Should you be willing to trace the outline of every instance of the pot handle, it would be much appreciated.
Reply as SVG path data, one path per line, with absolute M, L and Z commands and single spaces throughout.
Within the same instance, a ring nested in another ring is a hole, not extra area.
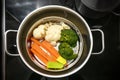
M 105 45 L 104 41 L 105 43 L 104 38 L 104 32 L 100 29 L 91 29 L 92 32 L 100 32 L 101 36 L 101 41 L 102 39 L 101 44 L 101 50 L 98 52 L 92 52 L 92 54 L 100 54 L 104 51 L 105 47 Z M 93 45 L 94 47 L 94 44 Z
M 12 32 L 17 33 L 17 30 L 7 30 L 5 33 L 5 50 L 8 55 L 13 56 L 19 56 L 19 54 L 12 54 L 12 53 L 8 51 L 7 44 L 7 35 Z M 13 45 L 15 48 L 16 46 L 17 45 Z M 17 49 L 18 48 L 16 48 L 16 49 Z

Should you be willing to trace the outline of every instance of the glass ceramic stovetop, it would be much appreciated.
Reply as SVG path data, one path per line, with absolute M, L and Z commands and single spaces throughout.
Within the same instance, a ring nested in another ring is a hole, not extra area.
M 63 79 L 64 78 L 58 79 L 53 79 L 44 77 L 37 74 L 32 71 L 26 66 L 24 64 L 20 58 L 19 56 L 15 56 L 9 55 L 6 53 L 2 53 L 5 55 L 2 60 L 3 60 L 3 79 L 8 80 L 112 80 L 119 79 L 120 65 L 120 37 L 119 39 L 120 33 L 120 17 L 116 16 L 112 14 L 109 14 L 102 18 L 98 19 L 89 19 L 83 16 L 86 20 L 90 26 L 91 30 L 93 28 L 98 28 L 102 30 L 103 30 L 105 37 L 105 48 L 104 52 L 98 55 L 92 55 L 87 63 L 81 70 L 74 74 Z M 7 30 L 17 30 L 21 22 L 28 13 L 37 8 L 40 7 L 47 5 L 60 5 L 68 7 L 76 11 L 77 11 L 74 0 L 5 0 L 5 15 L 6 13 L 5 20 L 5 26 L 2 26 L 5 28 L 5 32 L 4 33 L 8 31 L 7 37 L 7 46 L 8 52 L 12 53 L 13 54 L 18 54 L 16 47 L 16 33 L 14 32 L 10 32 Z M 94 41 L 94 43 L 93 52 L 100 49 L 99 48 L 98 45 L 100 45 L 101 38 L 98 37 L 98 33 L 93 33 Z

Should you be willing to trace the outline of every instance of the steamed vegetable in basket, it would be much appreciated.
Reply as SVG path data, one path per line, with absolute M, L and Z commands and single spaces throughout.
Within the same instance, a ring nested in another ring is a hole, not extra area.
M 59 46 L 59 52 L 62 57 L 68 60 L 70 60 L 75 59 L 78 55 L 73 53 L 75 52 L 73 50 L 68 43 L 64 42 L 62 42 Z
M 72 60 L 76 58 L 77 58 L 78 54 L 75 53 L 73 49 L 76 45 L 78 40 L 78 37 L 75 31 L 69 26 L 63 22 L 48 22 L 44 24 L 41 24 L 33 30 L 33 36 L 31 38 L 31 45 L 30 49 L 32 54 L 35 56 L 37 56 L 37 58 L 41 61 L 43 65 L 50 69 L 60 69 L 64 68 L 67 65 L 68 61 L 68 60 Z
M 76 32 L 71 29 L 63 29 L 61 32 L 61 36 L 60 40 L 61 42 L 65 42 L 69 44 L 71 47 L 75 47 L 78 39 L 78 37 L 76 33 Z

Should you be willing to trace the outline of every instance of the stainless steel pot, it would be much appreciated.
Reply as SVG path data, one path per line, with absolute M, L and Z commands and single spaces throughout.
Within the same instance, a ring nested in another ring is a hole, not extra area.
M 12 54 L 8 52 L 7 47 L 6 48 L 6 52 L 8 55 L 17 56 L 19 55 L 20 57 L 27 67 L 28 67 L 33 71 L 41 75 L 46 77 L 57 78 L 65 77 L 73 74 L 81 69 L 87 62 L 91 55 L 92 54 L 99 54 L 103 52 L 104 48 L 104 36 L 103 32 L 99 29 L 90 30 L 90 28 L 86 21 L 76 12 L 71 9 L 70 9 L 66 7 L 55 5 L 48 5 L 50 6 L 45 6 L 37 9 L 32 12 L 28 15 L 27 15 L 20 25 L 19 29 L 17 30 L 17 40 L 16 38 L 17 47 L 19 54 Z M 72 67 L 66 69 L 61 71 L 52 71 L 46 70 L 42 68 L 41 68 L 37 65 L 34 62 L 30 57 L 29 52 L 26 47 L 26 42 L 30 40 L 29 39 L 30 33 L 32 28 L 35 28 L 30 26 L 34 25 L 33 24 L 42 19 L 51 16 L 55 16 L 63 18 L 73 23 L 77 28 L 80 33 L 80 35 L 78 36 L 82 37 L 83 41 L 82 44 L 84 45 L 83 47 L 82 54 L 75 63 Z M 101 51 L 96 53 L 92 53 L 93 43 L 93 37 L 91 31 L 99 31 L 101 33 L 102 39 L 102 49 Z M 15 30 L 8 30 L 7 32 L 6 30 L 6 36 L 9 32 L 13 31 L 16 32 Z M 7 41 L 6 44 L 7 46 Z

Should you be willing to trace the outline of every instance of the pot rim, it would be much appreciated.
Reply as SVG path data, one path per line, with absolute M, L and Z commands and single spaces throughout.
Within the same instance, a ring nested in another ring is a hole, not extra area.
M 91 54 L 93 46 L 93 40 L 91 31 L 88 24 L 87 23 L 83 17 L 73 10 L 69 8 L 63 6 L 55 5 L 49 5 L 41 7 L 37 9 L 36 9 L 30 13 L 24 18 L 19 27 L 17 35 L 17 39 L 16 40 L 18 52 L 20 56 L 20 57 L 27 67 L 28 67 L 33 71 L 43 76 L 49 77 L 52 78 L 58 78 L 65 77 L 71 75 L 75 73 L 83 67 L 87 62 Z M 71 12 L 79 17 L 83 22 L 87 28 L 88 30 L 88 32 L 90 36 L 90 45 L 91 43 L 90 47 L 89 52 L 86 58 L 82 64 L 77 68 L 67 74 L 61 75 L 63 74 L 59 75 L 56 75 L 56 76 L 49 74 L 45 74 L 40 72 L 36 70 L 25 61 L 24 58 L 21 53 L 19 44 L 20 40 L 19 37 L 21 34 L 20 35 L 21 29 L 23 25 L 29 17 L 36 13 L 37 12 L 42 11 L 40 10 L 50 9 L 51 8 L 57 8 L 66 10 Z

